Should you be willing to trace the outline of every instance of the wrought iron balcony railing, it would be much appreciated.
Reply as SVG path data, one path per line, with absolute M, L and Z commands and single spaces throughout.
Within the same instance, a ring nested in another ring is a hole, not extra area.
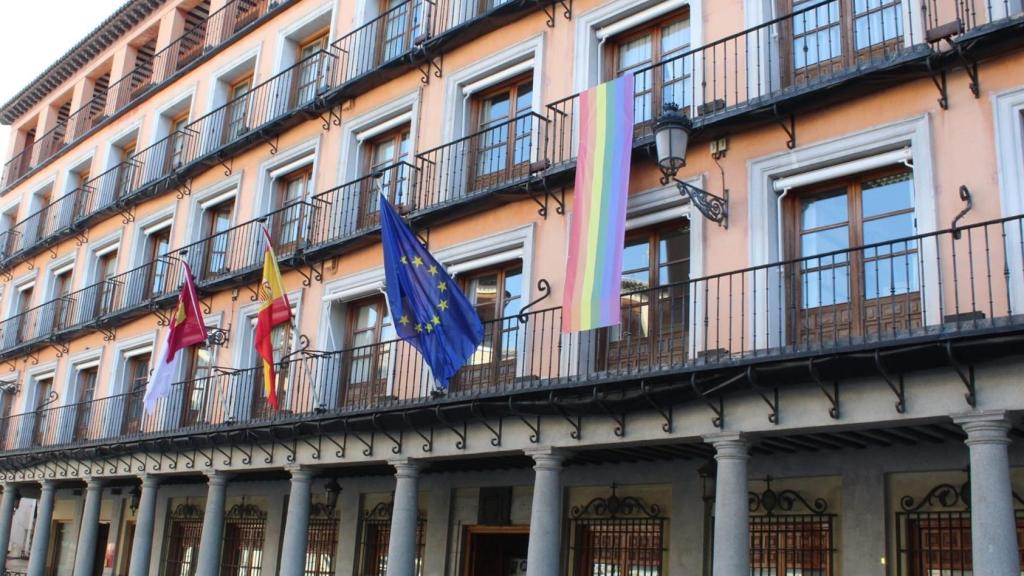
M 266 0 L 229 0 L 224 6 L 188 28 L 167 46 L 109 85 L 106 90 L 94 96 L 40 137 L 5 164 L 0 190 L 7 190 L 32 171 L 55 157 L 59 152 L 78 141 L 101 123 L 139 100 L 155 86 L 165 84 L 205 52 L 222 45 L 239 35 L 252 24 L 287 2 L 270 2 Z
M 278 362 L 278 381 L 274 383 L 281 410 L 267 407 L 259 368 L 206 368 L 193 379 L 178 384 L 149 417 L 140 410 L 144 384 L 136 382 L 130 392 L 76 404 L 43 408 L 0 420 L 0 444 L 4 450 L 27 450 L 172 433 L 178 434 L 331 415 L 344 415 L 496 397 L 575 385 L 664 377 L 803 357 L 812 359 L 886 348 L 915 348 L 961 338 L 1020 333 L 1024 323 L 1024 215 L 908 237 L 651 287 L 638 284 L 620 296 L 621 324 L 615 327 L 571 335 L 561 334 L 561 308 L 548 308 L 485 321 L 484 341 L 443 395 L 436 395 L 429 372 L 416 351 L 401 340 L 389 340 L 337 351 L 315 351 L 303 346 Z

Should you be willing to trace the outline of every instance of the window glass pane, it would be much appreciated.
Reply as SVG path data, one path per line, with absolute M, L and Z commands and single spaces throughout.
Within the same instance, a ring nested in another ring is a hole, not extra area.
M 864 244 L 871 244 L 881 242 L 890 242 L 894 240 L 914 235 L 913 213 L 910 212 L 864 222 Z M 916 242 L 901 241 L 889 246 L 884 246 L 866 250 L 866 256 L 870 256 L 873 251 L 885 252 L 891 249 L 898 251 L 916 246 Z M 908 243 L 910 247 L 905 247 Z
M 645 289 L 649 286 L 650 245 L 648 239 L 644 238 L 627 241 L 623 254 L 622 292 L 628 292 Z
M 896 211 L 909 209 L 913 207 L 913 188 L 910 172 L 894 175 L 863 182 L 862 205 L 862 212 L 865 218 Z
M 848 221 L 847 198 L 845 191 L 840 190 L 806 200 L 801 207 L 801 230 L 807 230 L 842 223 Z
M 800 257 L 806 257 L 848 248 L 849 244 L 849 231 L 847 225 L 802 235 Z M 821 262 L 805 261 L 805 265 L 814 266 L 821 265 Z M 843 254 L 838 254 L 834 258 L 840 261 L 847 257 Z
M 506 272 L 505 283 L 505 299 L 502 314 L 503 317 L 510 316 L 518 312 L 519 300 L 522 294 L 522 270 L 517 268 Z
M 650 62 L 652 55 L 651 35 L 645 35 L 638 38 L 620 44 L 619 48 L 618 67 L 620 73 L 624 71 Z
M 918 276 L 918 257 L 917 253 L 912 253 L 893 257 L 869 260 L 864 263 L 864 274 L 865 298 L 870 299 L 915 292 L 919 289 Z
M 690 39 L 690 34 L 689 21 L 686 19 L 682 19 L 663 26 L 661 32 L 661 52 L 662 56 L 689 45 Z
M 802 308 L 813 308 L 821 306 L 827 306 L 849 302 L 849 268 L 845 266 L 839 266 L 816 271 L 803 273 L 800 278 L 801 284 Z
M 532 105 L 532 82 L 527 82 L 518 86 L 516 100 L 516 115 L 528 111 Z
M 498 277 L 497 273 L 492 273 L 475 277 L 470 283 L 469 298 L 474 305 L 481 320 L 485 322 L 496 317 L 496 308 L 498 297 Z

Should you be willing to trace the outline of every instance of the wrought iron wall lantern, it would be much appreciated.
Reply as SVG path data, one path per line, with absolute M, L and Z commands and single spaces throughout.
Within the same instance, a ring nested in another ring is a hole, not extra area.
M 326 502 L 325 507 L 329 515 L 335 511 L 342 489 L 341 487 L 335 478 L 331 478 L 324 488 L 326 495 Z
M 129 495 L 129 507 L 132 513 L 136 514 L 140 504 L 141 495 L 141 491 L 139 487 L 135 486 L 130 490 Z
M 724 228 L 728 228 L 728 191 L 721 197 L 676 178 L 679 169 L 686 165 L 686 158 L 688 142 L 692 129 L 692 121 L 673 103 L 665 103 L 663 112 L 654 122 L 653 128 L 657 157 L 657 162 L 662 174 L 661 183 L 665 184 L 674 181 L 681 195 L 688 197 L 693 205 L 708 219 L 717 223 Z

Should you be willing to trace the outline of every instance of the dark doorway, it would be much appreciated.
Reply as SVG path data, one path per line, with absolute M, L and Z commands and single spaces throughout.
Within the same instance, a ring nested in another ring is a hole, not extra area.
M 464 536 L 466 553 L 464 559 L 463 576 L 525 576 L 529 531 L 529 526 L 468 526 Z
M 105 564 L 110 527 L 110 523 L 99 523 L 93 563 L 92 576 L 102 576 Z

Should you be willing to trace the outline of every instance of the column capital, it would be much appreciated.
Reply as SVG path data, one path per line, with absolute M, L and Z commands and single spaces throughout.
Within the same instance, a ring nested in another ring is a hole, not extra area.
M 140 481 L 143 487 L 148 487 L 153 488 L 158 487 L 162 479 L 160 476 L 150 473 L 144 473 L 136 475 Z
M 208 486 L 224 486 L 233 475 L 225 471 L 210 469 L 202 471 L 208 480 Z
M 740 432 L 720 432 L 703 436 L 704 441 L 712 445 L 716 451 L 715 458 L 717 461 L 728 460 L 748 460 L 749 443 L 746 435 Z
M 417 478 L 423 465 L 421 461 L 410 458 L 402 458 L 400 459 L 390 460 L 388 464 L 395 468 L 397 478 Z
M 294 464 L 283 467 L 291 476 L 291 481 L 302 481 L 307 482 L 311 481 L 315 474 L 315 470 L 307 466 L 298 464 Z
M 524 453 L 535 461 L 534 470 L 561 470 L 563 462 L 566 456 L 566 452 L 550 447 L 538 447 L 532 448 L 524 449 Z
M 39 481 L 42 491 L 55 491 L 57 483 L 55 479 L 43 479 Z
M 101 489 L 105 483 L 105 479 L 92 476 L 83 476 L 82 480 L 85 481 L 87 489 L 90 490 Z
M 987 444 L 1010 444 L 1008 433 L 1011 428 L 1011 422 L 1005 410 L 977 410 L 952 415 L 953 422 L 962 427 L 968 436 L 964 443 L 969 446 Z

